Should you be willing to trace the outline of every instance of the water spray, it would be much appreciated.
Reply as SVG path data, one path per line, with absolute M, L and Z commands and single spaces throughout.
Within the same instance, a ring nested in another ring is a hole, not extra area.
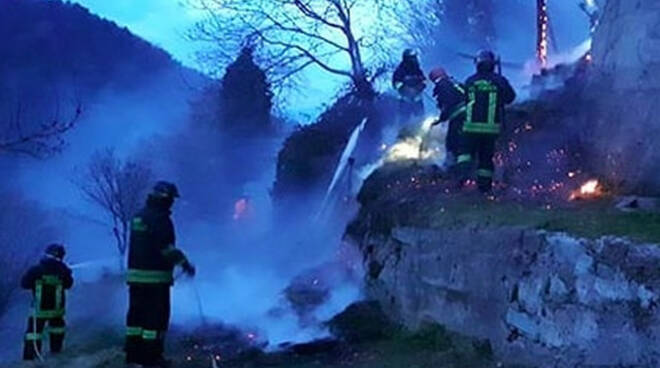
M 81 262 L 67 265 L 71 270 L 82 269 L 86 269 L 105 264 L 110 261 L 115 262 L 117 258 L 103 258 L 105 259 L 100 259 L 88 261 Z
M 321 206 L 321 208 L 316 217 L 316 220 L 319 221 L 329 204 L 330 198 L 334 189 L 342 175 L 357 145 L 359 138 L 365 127 L 368 119 L 364 118 L 360 124 L 355 128 L 349 139 L 338 164 Z

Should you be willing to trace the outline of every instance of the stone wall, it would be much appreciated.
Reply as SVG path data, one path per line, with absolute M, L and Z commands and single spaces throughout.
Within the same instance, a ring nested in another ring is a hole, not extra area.
M 490 339 L 496 354 L 507 360 L 544 367 L 573 367 L 577 364 L 615 366 L 619 364 L 657 367 L 660 363 L 660 345 L 657 340 L 660 335 L 660 314 L 657 309 L 658 295 L 660 288 L 660 249 L 655 245 L 634 244 L 625 240 L 607 237 L 593 241 L 574 238 L 566 235 L 514 228 L 492 228 L 475 225 L 461 229 L 436 231 L 411 228 L 394 228 L 390 235 L 367 235 L 355 244 L 363 250 L 367 276 L 367 295 L 381 302 L 388 314 L 413 329 L 428 320 L 444 324 L 451 330 L 474 337 Z

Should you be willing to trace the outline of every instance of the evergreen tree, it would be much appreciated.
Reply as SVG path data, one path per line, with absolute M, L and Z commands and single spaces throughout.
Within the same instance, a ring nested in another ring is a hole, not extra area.
M 223 130 L 232 134 L 251 135 L 268 133 L 272 131 L 271 112 L 273 95 L 266 74 L 254 61 L 252 48 L 246 47 L 241 52 L 238 58 L 228 66 L 222 81 L 221 97 L 221 122 Z

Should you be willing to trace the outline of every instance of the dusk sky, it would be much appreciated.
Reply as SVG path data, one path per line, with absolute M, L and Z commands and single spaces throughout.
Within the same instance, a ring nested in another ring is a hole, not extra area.
M 204 13 L 185 5 L 188 0 L 69 0 L 88 8 L 91 12 L 124 26 L 137 35 L 166 50 L 186 66 L 199 69 L 200 65 L 195 60 L 195 51 L 206 46 L 203 44 L 196 44 L 185 38 L 185 34 L 195 22 L 203 19 Z M 286 109 L 289 116 L 308 120 L 320 112 L 323 107 L 321 100 L 325 101 L 332 98 L 344 81 L 317 68 L 313 67 L 308 69 L 306 74 L 307 80 L 304 91 L 292 92 L 292 96 L 287 98 L 288 102 L 295 101 Z M 534 30 L 535 2 L 528 0 L 518 0 L 519 11 L 529 16 L 514 22 L 506 17 L 499 17 L 497 24 L 500 33 L 504 39 L 500 46 L 507 52 L 508 57 L 514 61 L 523 62 L 531 60 L 534 56 L 535 28 Z M 587 18 L 577 8 L 578 0 L 562 0 L 551 3 L 550 10 L 561 53 L 575 58 L 571 51 L 586 40 L 588 36 Z M 511 76 L 515 84 L 528 79 L 528 75 Z M 309 96 L 317 97 L 310 100 Z

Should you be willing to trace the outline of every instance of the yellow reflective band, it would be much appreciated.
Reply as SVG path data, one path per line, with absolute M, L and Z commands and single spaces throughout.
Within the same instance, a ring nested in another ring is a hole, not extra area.
M 49 327 L 48 330 L 47 330 L 49 334 L 56 335 L 64 335 L 66 332 L 66 328 L 64 327 Z
M 466 107 L 467 108 L 466 117 L 466 124 L 470 124 L 472 122 L 474 109 L 474 105 L 476 101 L 476 96 L 474 92 L 475 91 L 470 91 L 469 96 L 469 101 Z
M 477 176 L 487 178 L 492 178 L 494 173 L 493 172 L 493 171 L 485 169 L 480 169 L 478 170 L 477 171 Z
M 28 333 L 25 335 L 25 339 L 28 341 L 38 341 L 42 339 L 42 334 L 38 333 Z
M 464 88 L 459 85 L 460 84 L 454 83 L 453 82 L 453 86 L 462 94 L 465 94 L 465 92 Z
M 60 318 L 64 316 L 65 316 L 65 310 L 63 309 L 59 309 L 57 310 L 36 310 L 33 314 L 35 317 L 40 318 L 47 319 Z
M 488 120 L 488 124 L 495 124 L 496 122 L 496 113 L 497 109 L 498 93 L 496 92 L 490 92 L 489 95 L 489 99 Z
M 464 155 L 459 155 L 457 159 L 457 163 L 462 163 L 469 162 L 473 159 L 472 158 L 470 154 L 462 154 Z
M 463 131 L 467 133 L 492 134 L 500 134 L 501 129 L 499 124 L 491 124 L 480 122 L 466 122 L 463 127 Z
M 142 336 L 143 330 L 141 327 L 127 327 L 126 332 L 126 336 Z
M 145 284 L 169 284 L 173 283 L 173 276 L 171 271 L 142 270 L 134 269 L 128 269 L 127 280 L 128 283 Z
M 138 217 L 135 217 L 132 221 L 131 226 L 131 230 L 137 232 L 144 232 L 148 230 L 147 226 L 143 223 L 142 218 Z
M 145 340 L 156 340 L 158 335 L 158 331 L 154 330 L 143 330 L 142 334 L 142 338 Z
M 60 278 L 56 276 L 52 275 L 45 275 L 41 277 L 41 280 L 37 281 L 37 283 L 41 281 L 43 285 L 49 285 L 53 286 L 62 285 L 62 282 Z

